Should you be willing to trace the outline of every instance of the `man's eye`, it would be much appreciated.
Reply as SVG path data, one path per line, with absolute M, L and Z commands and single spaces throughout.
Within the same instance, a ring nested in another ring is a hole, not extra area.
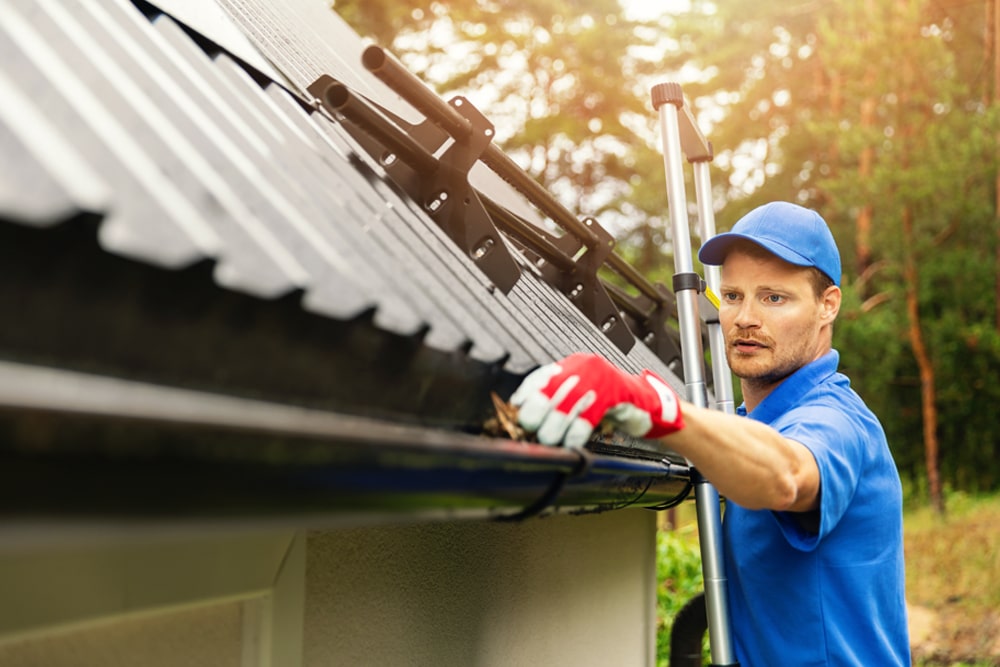
M 722 299 L 727 302 L 733 302 L 738 301 L 739 295 L 733 292 L 724 292 L 722 295 Z
M 775 304 L 781 303 L 783 301 L 783 297 L 775 294 L 771 294 L 764 298 L 768 303 Z

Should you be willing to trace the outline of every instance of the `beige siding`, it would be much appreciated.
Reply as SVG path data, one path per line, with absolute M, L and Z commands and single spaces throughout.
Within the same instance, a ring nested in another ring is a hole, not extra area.
M 655 664 L 655 513 L 643 510 L 626 510 L 601 515 L 545 518 L 518 525 L 474 522 L 360 529 L 309 535 L 307 551 L 307 586 L 304 642 L 306 667 L 341 665 L 583 666 L 590 665 L 642 666 Z
M 7 667 L 171 666 L 306 667 L 397 665 L 429 666 L 604 665 L 647 667 L 655 664 L 655 514 L 644 510 L 624 510 L 600 515 L 553 517 L 512 524 L 472 521 L 373 526 L 308 533 L 264 533 L 239 536 L 200 532 L 181 538 L 87 540 L 87 546 L 43 543 L 0 550 L 0 665 Z
M 234 602 L 178 611 L 119 618 L 12 641 L 0 645 L 0 664 L 11 667 L 99 667 L 132 665 L 146 667 L 240 667 L 242 650 L 242 603 Z

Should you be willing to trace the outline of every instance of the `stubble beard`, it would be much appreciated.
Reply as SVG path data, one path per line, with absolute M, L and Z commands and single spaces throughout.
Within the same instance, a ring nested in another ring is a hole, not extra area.
M 775 364 L 764 364 L 758 359 L 749 358 L 730 347 L 727 351 L 727 360 L 733 374 L 740 379 L 745 389 L 758 390 L 767 389 L 776 385 L 796 371 L 801 366 L 789 361 L 783 362 L 779 361 Z M 774 348 L 768 348 L 772 353 Z

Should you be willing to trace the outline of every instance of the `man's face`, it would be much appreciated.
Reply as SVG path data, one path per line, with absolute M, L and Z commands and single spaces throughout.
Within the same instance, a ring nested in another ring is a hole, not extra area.
M 728 253 L 721 270 L 720 321 L 725 336 L 727 360 L 734 374 L 742 379 L 745 386 L 761 389 L 771 387 L 804 365 L 816 359 L 830 348 L 830 326 L 839 306 L 839 288 L 831 287 L 824 298 L 817 298 L 811 282 L 811 271 L 785 262 L 771 255 L 748 251 L 744 246 L 737 245 Z M 831 291 L 835 292 L 834 304 L 829 296 Z

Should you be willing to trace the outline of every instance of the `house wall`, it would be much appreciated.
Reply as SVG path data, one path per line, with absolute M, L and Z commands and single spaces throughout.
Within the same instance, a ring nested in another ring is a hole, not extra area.
M 655 513 L 642 510 L 622 510 L 601 515 L 552 517 L 513 524 L 472 521 L 371 526 L 314 532 L 237 535 L 207 531 L 181 538 L 91 538 L 84 544 L 39 543 L 0 548 L 0 664 L 10 667 L 209 665 L 242 667 L 359 665 L 653 665 L 655 661 Z
M 655 663 L 655 513 L 642 510 L 626 510 L 595 516 L 545 518 L 518 525 L 490 523 L 454 523 L 330 532 L 310 536 L 307 549 L 308 581 L 305 621 L 305 665 L 460 665 L 464 666 L 517 665 L 651 665 Z

